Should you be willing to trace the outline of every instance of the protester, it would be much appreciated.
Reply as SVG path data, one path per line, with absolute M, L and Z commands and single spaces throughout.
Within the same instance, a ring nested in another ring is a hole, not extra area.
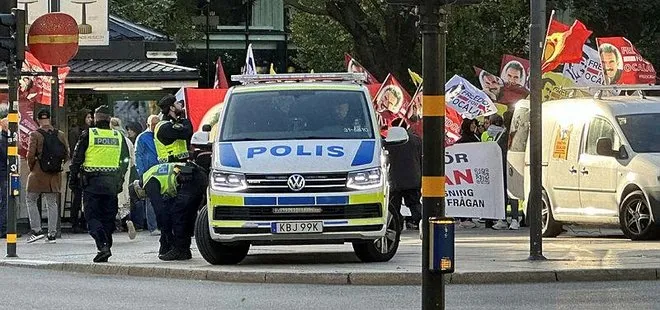
M 147 130 L 141 133 L 137 136 L 135 148 L 136 171 L 138 175 L 138 179 L 141 180 L 145 172 L 159 163 L 158 161 L 154 139 L 154 130 L 159 121 L 158 115 L 150 115 L 147 120 Z M 153 237 L 161 234 L 161 232 L 158 228 L 157 217 L 154 211 L 154 208 L 149 198 L 145 198 L 144 201 L 146 212 L 147 227 Z
M 131 201 L 128 187 L 130 183 L 130 169 L 134 164 L 135 161 L 134 156 L 134 148 L 133 144 L 125 132 L 120 119 L 113 116 L 110 120 L 110 129 L 120 132 L 128 148 L 129 155 L 126 159 L 128 160 L 128 168 L 123 179 L 122 191 L 119 193 L 118 200 L 119 211 L 118 212 L 118 219 L 121 220 L 125 219 L 129 237 L 131 240 L 135 238 L 137 234 L 136 228 L 130 216 L 131 205 Z
M 93 261 L 97 263 L 106 262 L 112 254 L 111 249 L 113 241 L 112 235 L 116 227 L 114 222 L 118 209 L 118 195 L 122 190 L 122 186 L 128 167 L 128 161 L 123 159 L 130 157 L 127 144 L 119 132 L 110 129 L 110 108 L 104 105 L 95 110 L 95 126 L 82 133 L 74 154 L 70 168 L 71 170 L 70 186 L 75 187 L 81 184 L 84 191 L 84 212 L 88 225 L 90 235 L 94 238 L 98 252 Z
M 6 176 L 8 172 L 7 169 L 7 165 L 8 159 L 7 155 L 8 133 L 8 121 L 7 117 L 0 120 L 0 175 L 4 177 L 0 182 L 0 239 L 6 238 L 7 231 L 6 228 L 7 202 L 7 189 L 8 185 Z
M 37 113 L 37 121 L 39 125 L 39 129 L 30 133 L 30 137 L 27 157 L 28 165 L 30 172 L 28 177 L 26 202 L 31 229 L 31 234 L 26 242 L 32 243 L 45 237 L 44 233 L 41 228 L 41 216 L 38 210 L 38 200 L 40 195 L 47 208 L 48 219 L 47 242 L 52 243 L 56 241 L 57 225 L 59 217 L 58 206 L 58 196 L 61 190 L 61 175 L 62 167 L 69 157 L 69 146 L 64 133 L 54 128 L 51 123 L 49 110 L 44 108 Z
M 403 199 L 406 206 L 411 210 L 411 217 L 406 220 L 406 228 L 412 230 L 418 230 L 421 217 L 421 189 L 422 167 L 422 140 L 409 129 L 409 139 L 407 143 L 401 145 L 389 146 L 385 146 L 388 152 L 390 188 L 390 206 L 399 212 Z M 392 126 L 407 128 L 407 123 L 401 119 L 396 119 L 392 122 Z
M 476 120 L 470 119 L 464 119 L 461 125 L 461 138 L 455 144 L 467 143 L 471 143 L 480 142 L 480 139 L 477 137 L 476 132 L 477 127 Z M 477 225 L 472 219 L 464 218 L 459 218 L 459 227 L 464 228 L 475 228 Z
M 79 185 L 75 190 L 71 187 L 72 197 L 70 212 L 70 220 L 73 233 L 84 233 L 87 231 L 84 216 L 81 216 L 82 208 L 82 192 Z M 83 131 L 88 129 L 92 125 L 93 117 L 90 109 L 81 109 L 78 114 L 78 123 L 73 126 L 69 131 L 68 138 L 70 145 L 70 154 L 72 155 L 80 136 Z

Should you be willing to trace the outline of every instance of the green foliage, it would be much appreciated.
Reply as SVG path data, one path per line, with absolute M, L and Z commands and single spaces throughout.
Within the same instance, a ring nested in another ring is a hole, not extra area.
M 166 34 L 173 39 L 179 44 L 184 46 L 189 42 L 200 36 L 200 32 L 195 29 L 191 19 L 195 14 L 196 7 L 194 1 L 186 0 L 160 0 L 156 1 L 146 0 L 110 0 L 109 5 L 110 13 L 117 15 L 130 21 L 153 29 Z
M 313 69 L 317 72 L 326 72 L 345 71 L 344 58 L 344 52 L 350 52 L 353 48 L 353 40 L 344 28 L 328 16 L 313 15 L 305 12 L 295 11 L 291 17 L 291 39 L 298 49 L 297 54 L 294 60 L 297 64 L 309 70 Z

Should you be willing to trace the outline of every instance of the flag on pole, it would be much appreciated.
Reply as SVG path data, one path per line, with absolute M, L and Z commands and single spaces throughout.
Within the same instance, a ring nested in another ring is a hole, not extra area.
M 607 38 L 597 38 L 598 48 L 605 78 L 607 84 L 656 84 L 656 72 L 652 64 L 641 56 L 639 52 L 630 41 L 623 37 L 609 37 Z
M 589 37 L 593 32 L 588 30 L 585 25 L 577 19 L 570 27 L 552 18 L 549 24 L 545 44 L 543 58 L 542 72 L 548 72 L 552 71 L 564 63 L 580 63 L 582 60 L 582 55 L 583 47 Z
M 367 77 L 366 85 L 367 84 L 377 84 L 380 82 L 367 70 L 355 59 L 350 55 L 349 54 L 345 54 L 345 64 L 347 67 L 347 72 L 352 73 L 366 73 Z
M 256 69 L 256 67 L 253 53 L 252 44 L 249 44 L 246 56 L 245 65 L 242 74 L 245 75 L 253 75 L 257 74 Z
M 314 69 L 311 69 L 310 73 L 312 74 L 316 73 L 314 71 Z
M 229 88 L 229 84 L 226 76 L 224 70 L 221 58 L 219 56 L 216 62 L 216 73 L 215 80 L 213 88 L 216 89 L 227 89 Z
M 274 65 L 272 62 L 270 65 L 270 72 L 268 72 L 272 75 L 276 74 L 276 71 L 274 69 Z
M 422 84 L 423 80 L 423 79 L 420 75 L 413 71 L 409 69 L 408 68 L 408 72 L 415 86 L 418 87 Z

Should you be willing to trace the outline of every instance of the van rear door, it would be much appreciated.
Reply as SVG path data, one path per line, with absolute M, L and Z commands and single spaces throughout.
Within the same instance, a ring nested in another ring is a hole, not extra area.
M 529 102 L 525 100 L 521 100 L 517 104 L 512 118 L 511 127 L 509 135 L 509 145 L 507 155 L 507 170 L 504 172 L 507 173 L 507 190 L 510 197 L 515 199 L 524 200 L 525 193 L 524 188 L 526 152 L 528 147 L 529 135 L 529 118 L 530 114 L 529 106 Z

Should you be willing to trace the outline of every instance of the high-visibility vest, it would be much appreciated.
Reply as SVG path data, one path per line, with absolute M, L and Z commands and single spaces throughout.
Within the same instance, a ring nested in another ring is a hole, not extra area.
M 89 134 L 88 147 L 85 153 L 85 159 L 82 166 L 84 171 L 89 172 L 114 172 L 119 170 L 121 158 L 122 141 L 124 138 L 118 131 L 109 129 L 89 128 Z
M 170 161 L 170 157 L 173 157 L 177 159 L 185 159 L 189 157 L 188 147 L 186 141 L 181 139 L 175 140 L 172 144 L 168 145 L 163 144 L 158 138 L 158 133 L 161 126 L 166 123 L 171 121 L 160 121 L 156 126 L 154 132 L 154 140 L 158 159 L 160 163 L 166 163 Z
M 182 165 L 181 163 L 164 163 L 153 166 L 149 169 L 143 174 L 142 181 L 144 187 L 150 180 L 155 179 L 159 182 L 160 186 L 160 194 L 165 196 L 172 197 L 176 196 L 177 192 L 177 187 L 178 185 L 176 179 L 177 171 L 176 167 Z

